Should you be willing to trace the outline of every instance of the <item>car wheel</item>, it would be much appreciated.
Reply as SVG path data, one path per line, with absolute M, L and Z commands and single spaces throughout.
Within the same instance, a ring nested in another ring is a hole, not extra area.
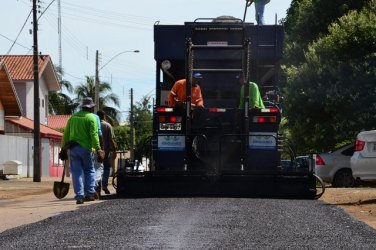
M 332 185 L 334 187 L 353 187 L 355 182 L 353 177 L 352 175 L 352 171 L 349 169 L 343 169 L 341 170 L 340 170 L 335 174 Z

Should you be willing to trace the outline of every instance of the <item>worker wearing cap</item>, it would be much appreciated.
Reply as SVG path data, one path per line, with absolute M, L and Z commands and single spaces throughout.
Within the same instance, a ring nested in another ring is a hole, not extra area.
M 75 194 L 76 204 L 83 204 L 84 200 L 89 201 L 95 200 L 94 196 L 95 190 L 94 188 L 95 184 L 95 171 L 93 163 L 93 150 L 95 150 L 98 154 L 102 152 L 99 140 L 98 131 L 98 122 L 95 116 L 91 112 L 95 105 L 91 97 L 85 97 L 82 102 L 82 110 L 72 115 L 68 121 L 66 128 L 64 130 L 63 138 L 61 143 L 62 151 L 69 149 L 69 154 L 72 177 L 73 187 Z
M 182 79 L 175 82 L 174 85 L 168 95 L 168 106 L 171 107 L 183 107 L 186 100 L 186 86 L 187 82 L 186 79 Z M 203 101 L 203 99 L 200 86 L 198 85 L 201 78 L 202 79 L 203 78 L 201 73 L 194 73 L 192 78 L 191 99 L 191 104 L 192 108 L 202 107 L 204 106 Z
M 262 100 L 261 95 L 259 91 L 259 89 L 256 83 L 252 82 L 249 82 L 249 108 L 265 108 L 264 104 Z M 242 109 L 244 108 L 244 85 L 245 81 L 244 76 L 245 75 L 241 74 L 237 76 L 241 85 L 242 85 L 240 91 L 240 101 L 239 108 Z

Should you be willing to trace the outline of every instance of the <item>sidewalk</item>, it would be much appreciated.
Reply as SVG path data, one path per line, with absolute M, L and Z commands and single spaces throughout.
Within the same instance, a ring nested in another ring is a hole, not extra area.
M 33 178 L 22 178 L 18 179 L 16 178 L 12 178 L 8 180 L 4 180 L 0 179 L 0 200 L 9 199 L 15 199 L 30 195 L 36 195 L 43 194 L 51 192 L 53 195 L 52 190 L 54 181 L 61 181 L 61 177 L 41 177 L 41 182 L 33 182 Z M 65 182 L 70 183 L 72 179 L 68 178 L 65 178 Z
M 68 195 L 62 199 L 57 199 L 53 192 L 53 185 L 54 181 L 61 181 L 61 177 L 41 177 L 41 182 L 33 182 L 33 178 L 26 178 L 3 180 L 0 179 L 0 233 L 8 229 L 27 224 L 39 221 L 66 211 L 71 211 L 76 209 L 81 206 L 85 206 L 103 201 L 86 202 L 82 205 L 76 205 L 73 189 L 70 177 L 66 177 L 64 181 L 66 183 L 70 183 L 70 189 Z M 115 190 L 112 186 L 108 186 L 111 194 L 115 194 Z

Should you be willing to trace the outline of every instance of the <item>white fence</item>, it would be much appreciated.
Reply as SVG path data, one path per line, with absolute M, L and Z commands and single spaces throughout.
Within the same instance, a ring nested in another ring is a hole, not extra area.
M 34 142 L 33 138 L 28 138 L 17 136 L 0 135 L 0 170 L 4 169 L 3 168 L 3 163 L 10 161 L 16 160 L 22 162 L 22 172 L 21 177 L 33 177 L 33 146 Z M 49 176 L 50 149 L 49 140 L 45 138 L 41 138 L 41 176 Z
M 0 169 L 2 169 L 2 164 L 8 161 L 15 160 L 22 162 L 22 172 L 21 177 L 33 177 L 33 149 L 32 151 L 33 143 L 33 139 L 15 136 L 0 135 Z

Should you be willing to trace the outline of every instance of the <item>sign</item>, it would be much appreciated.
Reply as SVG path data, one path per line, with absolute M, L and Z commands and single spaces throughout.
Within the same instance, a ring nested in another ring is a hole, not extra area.
M 276 133 L 268 132 L 250 132 L 249 135 L 249 148 L 252 149 L 263 149 L 272 150 L 276 149 L 276 139 L 277 135 Z
M 184 151 L 185 149 L 185 136 L 171 135 L 159 135 L 158 138 L 158 149 L 162 151 Z

